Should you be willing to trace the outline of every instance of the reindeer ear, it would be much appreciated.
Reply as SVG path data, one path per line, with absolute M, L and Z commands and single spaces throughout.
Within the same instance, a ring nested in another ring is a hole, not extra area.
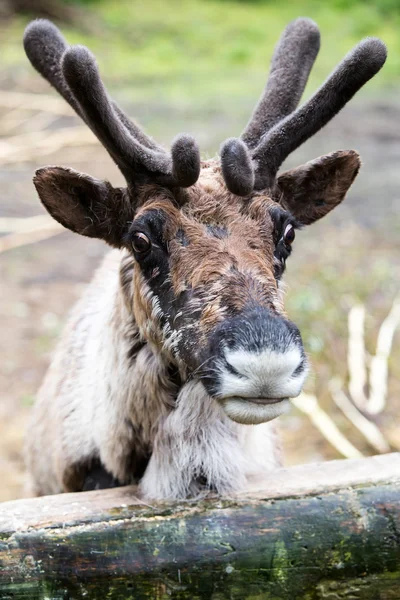
M 303 165 L 285 172 L 278 177 L 277 184 L 277 200 L 297 218 L 304 225 L 310 224 L 324 216 L 334 208 L 341 203 L 359 170 L 361 162 L 357 152 L 350 150 L 348 151 L 338 151 L 318 158 Z
M 93 178 L 70 169 L 59 167 L 45 167 L 36 171 L 33 181 L 42 203 L 53 218 L 67 228 L 82 235 L 103 239 L 112 246 L 118 247 L 122 246 L 122 238 L 127 229 L 127 221 L 132 219 L 134 211 L 126 191 L 122 188 L 113 188 L 110 183 Z

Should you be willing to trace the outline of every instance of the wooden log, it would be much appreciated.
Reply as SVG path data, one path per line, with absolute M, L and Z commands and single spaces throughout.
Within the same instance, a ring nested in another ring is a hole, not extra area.
M 36 599 L 73 600 L 79 599 L 144 600 L 267 600 L 294 599 L 398 600 L 400 596 L 400 453 L 358 460 L 337 461 L 278 470 L 270 474 L 260 489 L 254 488 L 249 495 L 223 499 L 209 496 L 200 500 L 150 506 L 137 498 L 135 488 L 130 487 L 9 502 L 0 505 L 0 596 L 2 600 Z

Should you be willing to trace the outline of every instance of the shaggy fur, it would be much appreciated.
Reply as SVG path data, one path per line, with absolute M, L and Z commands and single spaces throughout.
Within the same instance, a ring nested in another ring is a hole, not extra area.
M 201 180 L 186 193 L 189 197 L 181 209 L 171 193 L 155 185 L 142 188 L 141 207 L 134 216 L 134 225 L 153 213 L 163 215 L 163 234 L 168 242 L 168 277 L 163 276 L 161 285 L 166 298 L 179 298 L 190 291 L 193 297 L 173 314 L 173 322 L 165 323 L 162 319 L 165 307 L 154 302 L 155 295 L 150 286 L 158 275 L 156 266 L 149 279 L 137 265 L 127 237 L 125 247 L 109 254 L 70 319 L 35 404 L 27 445 L 28 468 L 33 494 L 46 494 L 87 489 L 85 483 L 94 463 L 99 462 L 119 485 L 139 481 L 144 495 L 150 498 L 183 498 L 209 488 L 225 494 L 244 489 L 250 481 L 280 464 L 274 424 L 241 425 L 230 420 L 219 403 L 208 394 L 199 379 L 187 374 L 193 350 L 180 345 L 182 336 L 189 335 L 198 351 L 207 344 L 210 334 L 229 315 L 240 315 L 249 303 L 265 307 L 284 317 L 282 300 L 274 274 L 275 221 L 270 212 L 277 204 L 266 196 L 257 195 L 247 204 L 227 191 L 218 168 L 204 163 Z M 37 172 L 36 186 L 44 204 L 57 219 L 79 233 L 100 235 L 112 242 L 102 217 L 87 226 L 83 211 L 96 206 L 91 199 L 99 193 L 111 224 L 129 204 L 107 203 L 110 188 L 97 180 L 83 178 L 73 172 L 51 168 Z M 132 215 L 126 214 L 124 240 L 132 225 Z M 171 365 L 176 365 L 178 377 L 171 377 Z M 83 195 L 79 193 L 82 185 L 87 186 Z
M 342 201 L 360 166 L 358 153 L 340 150 L 275 177 L 276 170 L 285 156 L 330 119 L 385 60 L 385 48 L 375 39 L 360 44 L 308 104 L 289 115 L 299 100 L 320 44 L 316 24 L 302 18 L 288 27 L 274 55 L 269 84 L 241 140 L 230 139 L 221 146 L 221 158 L 200 162 L 198 147 L 190 136 L 180 135 L 174 140 L 170 154 L 157 145 L 110 99 L 100 79 L 95 60 L 86 47 L 69 48 L 56 27 L 45 21 L 36 21 L 27 28 L 23 44 L 32 63 L 78 113 L 98 137 L 127 179 L 127 188 L 114 188 L 110 183 L 60 167 L 39 168 L 33 180 L 43 205 L 58 222 L 80 235 L 100 238 L 114 247 L 73 312 L 36 400 L 27 442 L 27 460 L 32 493 L 39 495 L 137 482 L 147 498 L 186 498 L 211 489 L 223 495 L 246 489 L 249 483 L 280 463 L 274 424 L 267 422 L 288 410 L 289 399 L 299 393 L 308 369 L 299 329 L 285 315 L 280 283 L 291 250 L 295 229 L 320 219 Z
M 250 427 L 232 422 L 215 400 L 211 399 L 200 382 L 191 381 L 178 388 L 169 376 L 168 362 L 157 349 L 158 337 L 144 345 L 138 344 L 139 330 L 132 313 L 132 276 L 134 269 L 132 257 L 125 252 L 116 250 L 108 255 L 86 293 L 74 310 L 38 396 L 34 409 L 27 442 L 27 464 L 30 477 L 30 492 L 39 495 L 82 490 L 87 473 L 96 457 L 119 483 L 132 483 L 139 479 L 145 465 L 150 460 L 141 483 L 142 492 L 149 498 L 183 498 L 211 487 L 224 495 L 243 488 L 255 478 L 280 464 L 280 453 L 273 422 Z M 142 329 L 147 326 L 143 318 Z

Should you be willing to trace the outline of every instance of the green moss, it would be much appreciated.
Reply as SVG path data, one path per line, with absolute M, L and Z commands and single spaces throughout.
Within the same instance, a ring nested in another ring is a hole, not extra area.
M 96 599 L 100 596 L 112 600 L 132 598 L 139 600 L 157 599 L 180 600 L 244 600 L 302 598 L 311 600 L 341 591 L 348 581 L 350 587 L 364 585 L 366 600 L 375 600 L 378 584 L 390 592 L 398 589 L 400 558 L 396 535 L 398 492 L 391 486 L 382 486 L 317 496 L 236 505 L 234 511 L 230 505 L 222 507 L 220 501 L 211 499 L 202 503 L 198 512 L 193 504 L 170 506 L 171 514 L 164 519 L 156 509 L 145 518 L 131 516 L 116 520 L 114 515 L 103 514 L 101 521 L 56 528 L 14 533 L 12 547 L 0 553 L 0 566 L 13 577 L 13 582 L 2 586 L 0 594 L 13 593 L 15 600 L 28 598 Z M 368 530 L 360 529 L 355 506 L 362 512 L 370 507 Z M 380 510 L 380 505 L 387 507 L 385 515 Z M 30 571 L 29 582 L 25 576 Z M 335 510 L 340 505 L 342 512 Z
M 277 540 L 275 545 L 272 563 L 272 568 L 271 579 L 280 583 L 283 584 L 285 583 L 290 572 L 289 568 L 288 556 L 288 552 L 286 548 L 285 544 L 283 540 Z

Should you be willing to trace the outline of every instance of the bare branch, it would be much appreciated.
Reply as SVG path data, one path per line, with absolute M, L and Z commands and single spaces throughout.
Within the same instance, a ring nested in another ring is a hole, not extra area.
M 19 247 L 47 239 L 59 234 L 64 229 L 59 224 L 55 223 L 54 229 L 45 229 L 30 231 L 32 232 L 14 233 L 0 238 L 0 253 Z
M 364 411 L 366 410 L 367 400 L 364 389 L 367 383 L 366 359 L 364 335 L 365 315 L 365 308 L 362 304 L 357 304 L 350 309 L 348 316 L 348 351 L 347 358 L 349 374 L 349 391 L 351 399 L 358 408 Z
M 385 408 L 387 396 L 388 384 L 388 360 L 390 356 L 394 334 L 400 323 L 400 295 L 393 302 L 391 310 L 381 326 L 378 334 L 378 338 L 375 356 L 372 357 L 370 367 L 370 393 L 366 411 L 373 415 L 378 414 Z
M 66 104 L 64 100 L 57 98 L 52 95 L 0 90 L 0 108 L 7 108 L 12 110 L 18 108 L 33 111 L 46 111 L 61 116 L 73 116 L 73 110 Z
M 382 453 L 390 452 L 390 446 L 380 430 L 375 423 L 372 422 L 360 412 L 343 391 L 341 382 L 339 378 L 329 381 L 329 388 L 333 399 L 335 403 L 349 420 L 362 434 L 368 442 L 377 452 Z
M 97 140 L 91 131 L 84 127 L 77 127 L 51 132 L 45 131 L 20 135 L 0 140 L 0 164 L 15 164 L 23 162 L 34 161 L 35 159 L 47 156 L 55 152 L 64 147 L 81 147 L 85 145 L 99 144 Z
M 61 226 L 56 223 L 48 214 L 44 214 L 31 217 L 20 218 L 6 217 L 0 217 L 0 233 L 6 233 L 10 232 L 15 233 L 24 233 L 34 231 L 49 229 L 54 229 Z
M 0 238 L 0 253 L 52 237 L 65 230 L 62 226 L 47 215 L 38 215 L 38 216 L 26 218 L 0 218 L 0 232 L 11 231 L 9 235 L 4 236 Z
M 361 458 L 363 455 L 340 431 L 334 422 L 328 415 L 319 405 L 316 396 L 310 394 L 302 393 L 299 397 L 292 400 L 293 404 L 301 411 L 307 415 L 315 426 L 329 443 L 343 456 L 347 458 Z

